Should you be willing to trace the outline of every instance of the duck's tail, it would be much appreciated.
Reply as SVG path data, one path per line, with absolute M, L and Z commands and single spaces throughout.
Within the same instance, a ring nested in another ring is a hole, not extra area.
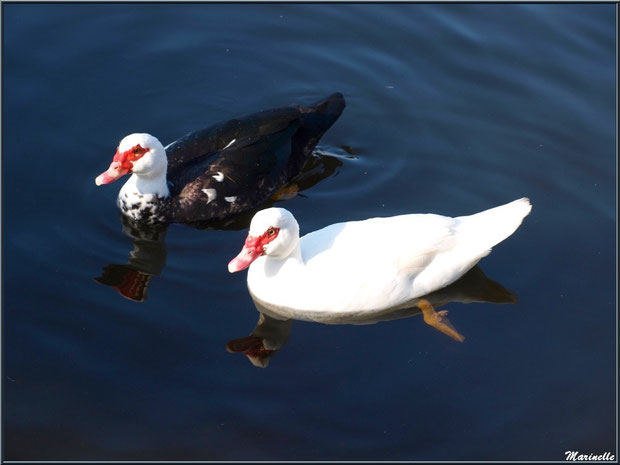
M 297 107 L 301 114 L 301 124 L 294 136 L 292 140 L 292 151 L 299 155 L 296 157 L 292 157 L 284 172 L 287 173 L 288 179 L 293 175 L 299 172 L 310 156 L 316 145 L 324 134 L 337 120 L 346 106 L 344 98 L 341 93 L 337 92 L 310 106 Z
M 524 197 L 504 205 L 500 206 L 469 216 L 457 217 L 460 222 L 457 228 L 462 244 L 476 254 L 480 254 L 481 257 L 488 254 L 492 247 L 504 240 L 515 232 L 522 222 L 525 216 L 529 214 L 532 208 L 529 199 Z
M 315 123 L 317 125 L 317 129 L 323 133 L 332 126 L 339 117 L 344 109 L 346 105 L 343 94 L 339 92 L 336 92 L 308 107 L 304 108 L 305 112 L 308 112 L 317 116 Z

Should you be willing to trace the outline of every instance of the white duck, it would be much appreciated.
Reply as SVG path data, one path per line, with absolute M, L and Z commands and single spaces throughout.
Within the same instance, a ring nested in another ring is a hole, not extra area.
M 333 224 L 299 238 L 299 226 L 292 214 L 283 208 L 270 208 L 258 212 L 252 219 L 248 236 L 241 253 L 229 263 L 228 268 L 231 273 L 250 267 L 247 278 L 248 288 L 253 297 L 266 306 L 318 313 L 329 312 L 363 312 L 392 308 L 451 284 L 462 276 L 482 258 L 490 253 L 491 248 L 512 234 L 531 210 L 529 199 L 524 198 L 472 215 L 453 218 L 432 214 L 412 214 Z

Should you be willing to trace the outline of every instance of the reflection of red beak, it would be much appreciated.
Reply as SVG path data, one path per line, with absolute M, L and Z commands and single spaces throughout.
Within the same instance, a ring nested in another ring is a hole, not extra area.
M 261 367 L 267 367 L 269 357 L 277 351 L 270 349 L 266 349 L 262 338 L 255 336 L 247 336 L 247 337 L 236 339 L 228 342 L 226 348 L 227 352 L 232 353 L 242 353 L 249 358 L 253 365 Z
M 99 175 L 95 180 L 97 186 L 110 183 L 118 179 L 129 172 L 129 170 L 123 168 L 120 162 L 114 161 L 110 166 L 107 171 Z
M 146 300 L 147 296 L 147 287 L 152 276 L 143 272 L 130 268 L 126 265 L 111 264 L 104 267 L 102 276 L 93 279 L 97 282 L 109 286 L 117 290 L 122 296 L 134 301 L 139 302 Z
M 263 254 L 263 246 L 261 242 L 262 237 L 254 237 L 248 236 L 245 242 L 245 244 L 241 252 L 233 259 L 228 263 L 228 272 L 233 273 L 248 268 L 250 264 Z

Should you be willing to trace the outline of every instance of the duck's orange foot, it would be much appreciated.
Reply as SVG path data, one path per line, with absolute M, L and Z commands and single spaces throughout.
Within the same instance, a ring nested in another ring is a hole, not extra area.
M 465 339 L 451 324 L 445 315 L 449 312 L 446 310 L 435 311 L 431 303 L 425 299 L 419 299 L 417 306 L 422 310 L 424 322 L 459 342 L 463 342 Z
M 283 187 L 277 191 L 271 196 L 274 201 L 283 200 L 288 200 L 295 197 L 299 191 L 299 187 L 295 184 L 291 184 L 293 185 L 288 185 Z

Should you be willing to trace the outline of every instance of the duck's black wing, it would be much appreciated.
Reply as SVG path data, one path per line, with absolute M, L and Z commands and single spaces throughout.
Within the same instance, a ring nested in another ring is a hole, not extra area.
M 166 151 L 168 159 L 168 179 L 174 179 L 192 163 L 204 161 L 203 159 L 217 155 L 235 143 L 240 144 L 248 143 L 268 135 L 280 132 L 299 117 L 298 108 L 287 107 L 264 111 L 240 118 L 217 124 L 188 134 L 166 147 Z
M 225 217 L 249 210 L 267 200 L 274 191 L 281 187 L 299 172 L 324 132 L 337 120 L 345 105 L 342 94 L 336 93 L 310 107 L 293 106 L 264 111 L 189 134 L 167 148 L 169 160 L 168 172 L 171 194 L 170 212 L 171 222 L 193 222 Z
M 196 163 L 182 172 L 175 178 L 176 184 L 171 190 L 172 212 L 175 221 L 186 222 L 202 221 L 230 216 L 247 210 L 267 200 L 277 185 L 281 172 L 291 156 L 291 138 L 300 125 L 296 119 L 281 131 L 256 138 L 248 137 L 236 142 L 213 158 Z

